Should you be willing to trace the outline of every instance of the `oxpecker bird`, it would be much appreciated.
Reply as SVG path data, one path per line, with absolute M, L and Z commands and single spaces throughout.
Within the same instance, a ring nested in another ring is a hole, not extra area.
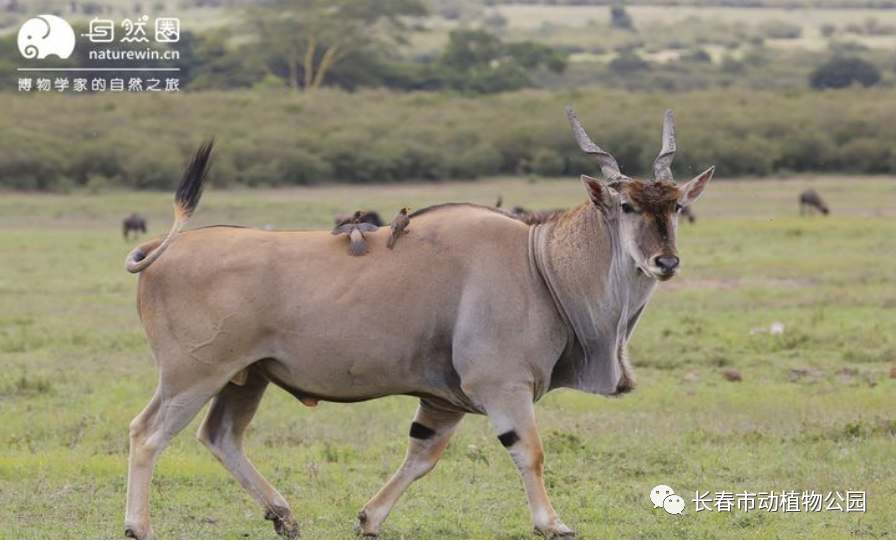
M 359 219 L 367 212 L 364 210 L 358 210 L 352 214 L 338 218 L 337 217 L 336 224 L 336 228 L 353 223 L 358 223 Z
M 411 209 L 408 207 L 403 207 L 390 224 L 391 231 L 391 235 L 387 243 L 387 247 L 391 250 L 393 249 L 399 237 L 407 233 L 406 229 L 409 224 L 410 220 L 408 213 Z
M 370 223 L 361 223 L 360 220 L 366 211 L 359 210 L 353 216 L 351 220 L 346 223 L 339 225 L 331 231 L 331 234 L 336 235 L 346 234 L 350 237 L 349 252 L 351 256 L 361 256 L 368 253 L 369 249 L 363 234 L 377 231 L 380 228 Z

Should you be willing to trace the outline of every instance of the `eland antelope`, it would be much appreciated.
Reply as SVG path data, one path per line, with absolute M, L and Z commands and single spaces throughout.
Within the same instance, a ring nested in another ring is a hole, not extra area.
M 465 414 L 485 414 L 520 473 L 536 530 L 556 538 L 574 535 L 551 506 L 543 480 L 543 455 L 533 405 L 550 390 L 566 387 L 609 397 L 631 391 L 635 380 L 626 358 L 626 345 L 658 281 L 670 280 L 680 269 L 675 232 L 678 212 L 700 196 L 713 174 L 713 167 L 681 186 L 674 184 L 670 167 L 676 149 L 671 114 L 666 114 L 662 147 L 649 180 L 634 180 L 622 174 L 614 158 L 591 141 L 570 109 L 568 115 L 580 147 L 597 162 L 606 181 L 582 176 L 588 199 L 578 207 L 531 226 L 495 208 L 449 202 L 412 213 L 413 234 L 402 239 L 401 250 L 384 249 L 391 233 L 385 229 L 366 235 L 372 251 L 364 258 L 346 258 L 344 243 L 327 232 L 272 232 L 220 226 L 180 232 L 197 206 L 207 174 L 211 143 L 203 144 L 187 168 L 175 197 L 175 221 L 167 237 L 140 244 L 126 258 L 126 269 L 138 275 L 137 308 L 160 372 L 157 392 L 131 424 L 126 520 L 126 535 L 137 538 L 151 537 L 149 497 L 154 464 L 165 447 L 210 400 L 211 405 L 198 433 L 199 439 L 258 503 L 281 536 L 296 537 L 299 526 L 286 500 L 254 467 L 243 452 L 243 437 L 270 382 L 311 406 L 319 401 L 356 402 L 395 394 L 419 397 L 403 464 L 358 514 L 361 532 L 374 536 L 406 488 L 433 469 Z

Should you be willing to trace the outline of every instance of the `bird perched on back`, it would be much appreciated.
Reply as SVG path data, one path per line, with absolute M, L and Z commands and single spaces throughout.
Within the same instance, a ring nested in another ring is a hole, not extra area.
M 336 235 L 346 234 L 350 239 L 349 250 L 349 254 L 353 256 L 361 256 L 368 253 L 369 249 L 363 234 L 377 231 L 379 227 L 373 224 L 360 222 L 366 211 L 358 210 L 350 219 L 343 220 L 343 222 L 331 231 L 331 234 Z
M 397 242 L 398 238 L 408 232 L 406 229 L 409 224 L 410 220 L 408 213 L 411 209 L 408 207 L 403 207 L 390 224 L 391 231 L 391 235 L 387 243 L 387 248 L 392 250 Z
M 359 223 L 370 223 L 379 227 L 384 225 L 378 213 L 374 211 L 368 211 L 360 211 L 362 214 L 358 218 Z M 355 214 L 338 215 L 335 220 L 335 225 L 343 225 L 355 217 Z
M 360 219 L 366 212 L 365 210 L 356 210 L 353 214 L 337 218 L 336 223 L 336 228 L 353 223 L 358 223 Z

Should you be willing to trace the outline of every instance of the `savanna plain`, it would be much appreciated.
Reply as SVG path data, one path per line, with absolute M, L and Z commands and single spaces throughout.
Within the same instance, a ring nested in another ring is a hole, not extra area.
M 639 387 L 630 395 L 614 401 L 570 391 L 553 391 L 538 404 L 538 420 L 545 446 L 547 488 L 561 517 L 584 538 L 891 538 L 896 535 L 896 378 L 896 287 L 896 183 L 892 178 L 806 177 L 788 180 L 715 180 L 696 206 L 697 223 L 679 225 L 679 245 L 684 267 L 681 277 L 660 285 L 630 344 Z M 171 221 L 171 193 L 112 192 L 57 195 L 0 193 L 0 538 L 115 538 L 123 534 L 129 422 L 151 398 L 158 376 L 134 307 L 136 278 L 123 270 L 123 258 L 135 243 L 121 240 L 120 217 L 136 209 L 148 217 L 151 236 L 166 233 Z M 247 434 L 246 453 L 292 505 L 304 538 L 354 538 L 357 512 L 401 463 L 416 403 L 412 397 L 394 397 L 353 405 L 324 403 L 308 409 L 282 390 L 271 388 Z M 518 474 L 485 418 L 468 415 L 436 470 L 410 488 L 380 532 L 383 538 L 525 538 L 534 536 Z M 378 210 L 387 220 L 404 204 L 417 208 L 450 200 L 492 204 L 502 194 L 506 205 L 545 208 L 576 205 L 586 197 L 578 180 L 492 179 L 477 182 L 250 190 L 209 188 L 191 226 L 225 223 L 282 229 L 328 228 L 335 214 L 360 208 Z M 165 538 L 271 538 L 276 534 L 252 501 L 194 437 L 202 413 L 161 455 L 151 493 L 155 534 Z M 866 491 L 867 512 L 694 512 L 694 492 L 814 491 Z M 650 504 L 648 492 L 657 484 L 669 485 L 688 502 L 683 516 L 672 516 Z M 829 217 L 800 218 L 796 195 L 810 185 L 826 197 L 833 211 Z M 371 318 L 393 306 L 363 306 Z M 723 373 L 734 370 L 743 381 L 727 381 Z M 768 332 L 773 323 L 783 323 L 783 335 Z

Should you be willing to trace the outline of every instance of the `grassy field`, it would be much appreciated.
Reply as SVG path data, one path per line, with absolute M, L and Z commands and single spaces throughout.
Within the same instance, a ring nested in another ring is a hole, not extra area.
M 570 391 L 551 392 L 538 406 L 539 423 L 545 444 L 548 490 L 561 517 L 584 538 L 891 538 L 896 535 L 896 381 L 888 375 L 896 363 L 896 295 L 892 255 L 896 249 L 896 182 L 892 179 L 806 178 L 787 181 L 716 181 L 696 207 L 698 222 L 679 229 L 684 275 L 660 287 L 632 341 L 632 356 L 640 386 L 631 396 L 613 401 Z M 165 233 L 170 223 L 170 194 L 32 195 L 1 193 L 0 204 L 0 538 L 106 538 L 122 536 L 128 423 L 149 399 L 155 387 L 156 371 L 134 309 L 135 277 L 122 270 L 123 258 L 134 243 L 121 240 L 118 220 L 135 208 L 148 215 L 151 234 Z M 247 436 L 247 454 L 291 503 L 305 538 L 353 538 L 356 512 L 401 462 L 416 400 L 400 396 L 356 405 L 327 404 L 310 410 L 279 389 L 271 389 Z M 383 538 L 524 538 L 532 535 L 524 494 L 514 468 L 483 417 L 468 416 L 435 472 L 412 487 L 381 531 Z M 574 180 L 528 182 L 510 179 L 475 183 L 253 191 L 208 191 L 193 224 L 231 223 L 286 228 L 326 227 L 335 213 L 363 206 L 390 216 L 400 206 L 459 199 L 489 204 L 501 193 L 507 205 L 546 207 L 577 204 L 585 195 Z M 165 538 L 268 538 L 275 534 L 251 500 L 193 437 L 199 418 L 162 455 L 152 489 L 155 534 Z M 867 491 L 867 513 L 693 512 L 697 492 Z M 832 217 L 810 219 L 797 216 L 796 194 L 810 183 L 830 200 Z M 683 517 L 654 510 L 647 493 L 657 484 L 669 485 L 688 502 Z M 783 322 L 785 334 L 750 333 Z M 739 370 L 743 382 L 726 382 L 723 370 Z

